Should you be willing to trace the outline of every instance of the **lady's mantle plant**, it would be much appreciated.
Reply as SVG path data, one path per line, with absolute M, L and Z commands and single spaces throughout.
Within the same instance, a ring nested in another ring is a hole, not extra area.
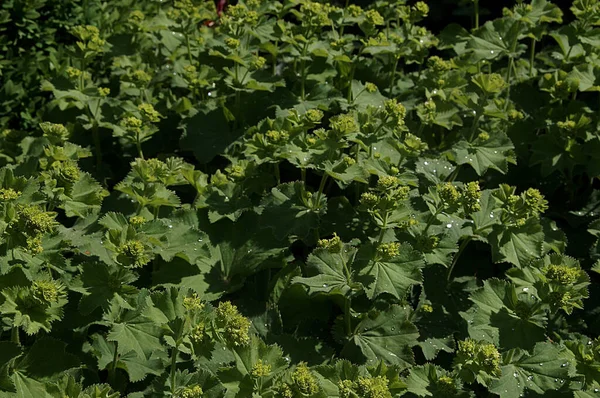
M 356 3 L 301 0 L 217 2 L 201 0 L 152 1 L 94 0 L 63 2 L 9 0 L 0 4 L 0 221 L 0 396 L 4 397 L 343 398 L 446 397 L 594 397 L 600 392 L 599 185 L 600 143 L 598 103 L 600 2 L 577 0 L 562 9 L 546 0 L 522 2 L 496 10 L 476 0 L 451 5 L 456 15 L 441 11 L 442 2 L 384 0 Z

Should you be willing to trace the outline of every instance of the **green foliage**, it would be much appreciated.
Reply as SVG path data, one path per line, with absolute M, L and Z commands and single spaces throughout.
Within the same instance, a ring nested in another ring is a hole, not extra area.
M 456 2 L 448 14 L 441 2 L 379 0 L 359 3 L 300 0 L 216 2 L 209 0 L 89 0 L 81 1 L 7 0 L 0 2 L 0 230 L 0 397 L 340 398 L 597 396 L 600 388 L 600 184 L 600 120 L 597 95 L 600 90 L 600 3 L 596 0 L 575 0 L 567 10 L 546 0 L 509 3 Z

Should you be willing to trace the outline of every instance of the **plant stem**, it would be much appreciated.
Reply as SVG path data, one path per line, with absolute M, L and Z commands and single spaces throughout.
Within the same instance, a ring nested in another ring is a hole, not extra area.
M 177 346 L 175 346 L 172 351 L 172 355 L 170 373 L 170 380 L 171 394 L 174 395 L 175 391 L 175 386 L 176 366 L 177 360 L 178 350 Z
M 529 73 L 530 77 L 533 77 L 533 70 L 535 54 L 535 49 L 536 41 L 533 37 L 531 40 L 530 57 L 530 62 Z
M 139 157 L 143 160 L 144 158 L 143 152 L 141 146 L 140 138 L 139 136 L 139 132 L 136 132 L 136 145 L 138 152 Z
M 116 341 L 114 344 L 114 348 L 113 359 L 111 365 L 109 369 L 108 379 L 110 384 L 114 387 L 115 381 L 116 372 L 116 368 L 118 360 L 118 344 Z
M 99 136 L 98 125 L 96 120 L 94 120 L 92 126 L 92 135 L 94 144 L 96 151 L 96 161 L 99 169 L 102 165 L 102 158 L 101 141 Z
M 385 211 L 383 219 L 383 224 L 380 230 L 380 233 L 378 238 L 377 245 L 378 246 L 380 245 L 383 239 L 386 229 L 387 229 L 388 217 L 389 214 L 388 211 Z
M 301 181 L 304 183 L 306 183 L 306 170 L 303 166 L 301 169 Z
M 506 79 L 507 87 L 507 94 L 506 96 L 505 111 L 508 107 L 510 96 L 510 90 L 511 86 L 510 81 L 514 60 L 511 56 L 510 59 L 508 67 Z
M 465 239 L 464 239 L 459 248 L 457 253 L 454 257 L 450 267 L 449 268 L 447 274 L 447 281 L 450 281 L 450 279 L 453 269 L 457 263 L 458 259 L 461 255 L 470 241 L 472 240 L 472 236 L 470 236 Z
M 475 25 L 475 29 L 478 29 L 479 27 L 479 0 L 474 0 L 474 9 Z
M 394 87 L 396 74 L 397 68 L 399 61 L 399 57 L 396 56 L 395 59 L 390 78 L 390 83 L 388 91 L 388 94 L 391 98 L 393 87 Z
M 320 183 L 319 189 L 317 194 L 316 199 L 314 203 L 314 206 L 318 206 L 326 183 L 328 178 L 328 174 L 326 173 L 324 173 Z M 315 207 L 314 207 L 313 210 L 317 208 Z
M 11 330 L 11 341 L 16 344 L 20 346 L 20 342 L 19 329 L 17 326 L 13 326 Z
M 279 167 L 279 163 L 275 163 L 274 166 L 274 171 L 276 179 L 278 186 L 281 182 L 280 171 Z
M 303 48 L 301 58 L 302 56 L 301 63 L 301 98 L 303 102 L 305 99 L 305 89 L 306 73 L 305 69 L 306 63 L 305 59 L 308 46 L 308 42 L 306 43 L 305 43 Z

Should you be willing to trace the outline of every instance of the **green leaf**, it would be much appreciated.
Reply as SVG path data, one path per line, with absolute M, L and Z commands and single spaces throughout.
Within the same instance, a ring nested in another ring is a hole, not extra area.
M 360 272 L 361 280 L 366 287 L 367 296 L 372 299 L 384 293 L 388 293 L 399 299 L 404 297 L 408 288 L 422 283 L 423 279 L 421 271 L 425 264 L 422 254 L 416 250 L 415 251 L 409 243 L 401 243 L 399 251 L 399 255 L 389 260 L 381 260 L 373 261 L 371 260 L 375 254 L 372 250 L 368 252 L 366 257 L 358 258 L 359 264 L 362 263 L 364 268 Z M 366 254 L 361 253 L 363 257 Z
M 496 132 L 485 142 L 478 138 L 472 143 L 463 140 L 454 145 L 454 152 L 456 157 L 456 161 L 458 165 L 466 164 L 470 165 L 480 176 L 484 175 L 490 168 L 505 174 L 508 170 L 508 163 L 515 163 L 513 151 L 514 147 L 511 141 L 504 133 Z
M 323 248 L 317 248 L 309 255 L 306 265 L 307 273 L 311 276 L 305 277 L 297 277 L 293 278 L 292 282 L 307 286 L 309 294 L 325 293 L 333 295 L 337 294 L 345 296 L 353 289 L 353 275 L 351 272 L 351 266 L 354 260 L 356 253 L 356 249 L 346 245 L 345 248 L 338 253 L 333 253 L 327 249 Z
M 569 379 L 569 367 L 564 365 L 566 362 L 565 349 L 550 343 L 543 342 L 536 345 L 531 354 L 520 348 L 513 349 L 503 354 L 503 366 L 501 366 L 502 376 L 497 380 L 493 381 L 490 387 L 490 391 L 503 397 L 520 397 L 526 389 L 539 394 L 562 388 Z
M 372 317 L 365 317 L 358 325 L 342 351 L 342 355 L 360 361 L 361 353 L 364 362 L 365 359 L 370 366 L 382 359 L 386 363 L 407 367 L 414 363 L 413 353 L 411 348 L 418 343 L 419 332 L 415 326 L 408 320 L 409 312 L 401 306 L 392 306 L 387 311 L 378 313 Z
M 530 217 L 523 226 L 514 226 L 494 225 L 491 233 L 489 234 L 488 239 L 492 247 L 492 258 L 495 263 L 502 262 L 508 262 L 520 267 L 527 265 L 532 260 L 541 256 L 543 247 L 544 235 L 539 220 Z
M 484 287 L 471 294 L 470 299 L 474 304 L 473 309 L 461 315 L 467 320 L 469 335 L 476 340 L 484 340 L 499 346 L 507 348 L 531 348 L 538 342 L 544 340 L 545 336 L 546 315 L 544 310 L 538 306 L 538 298 L 532 295 L 532 289 L 516 289 L 512 283 L 496 279 L 489 279 L 484 282 Z

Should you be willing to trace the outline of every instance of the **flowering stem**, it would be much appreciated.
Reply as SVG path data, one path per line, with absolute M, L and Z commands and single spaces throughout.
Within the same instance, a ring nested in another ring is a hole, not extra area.
M 178 352 L 177 343 L 176 345 L 172 351 L 171 366 L 170 371 L 170 382 L 171 394 L 174 395 L 175 391 L 175 383 L 176 369 L 176 365 Z
M 475 20 L 474 25 L 475 29 L 478 29 L 479 27 L 479 0 L 474 0 L 474 16 Z
M 108 379 L 110 384 L 114 386 L 115 382 L 116 369 L 118 358 L 118 344 L 116 341 L 114 344 L 114 348 L 113 359 L 111 365 L 109 369 Z
M 303 102 L 305 99 L 305 89 L 306 73 L 305 69 L 306 63 L 305 59 L 308 46 L 308 42 L 307 41 L 304 45 L 302 52 L 301 67 L 301 98 Z
M 464 239 L 459 248 L 458 251 L 454 257 L 452 262 L 449 268 L 448 269 L 447 276 L 447 280 L 449 283 L 453 269 L 455 266 L 459 258 L 467 246 L 470 241 L 472 240 L 472 236 L 470 236 L 465 239 Z
M 314 209 L 319 205 L 320 199 L 322 195 L 325 185 L 327 181 L 328 175 L 327 173 L 324 173 L 320 183 L 319 189 L 314 204 L 315 207 L 312 209 Z
M 141 146 L 141 144 L 139 135 L 139 131 L 137 132 L 136 133 L 136 145 L 138 152 L 139 157 L 143 160 L 144 158 L 143 152 Z
M 13 326 L 11 330 L 11 341 L 16 344 L 20 346 L 20 342 L 19 329 L 17 326 Z
M 274 171 L 276 179 L 278 186 L 281 182 L 280 171 L 279 167 L 279 163 L 275 163 L 274 166 Z
M 395 59 L 394 66 L 393 64 L 392 72 L 390 78 L 389 93 L 387 93 L 391 96 L 395 81 L 396 73 L 399 61 L 399 57 L 396 56 Z

